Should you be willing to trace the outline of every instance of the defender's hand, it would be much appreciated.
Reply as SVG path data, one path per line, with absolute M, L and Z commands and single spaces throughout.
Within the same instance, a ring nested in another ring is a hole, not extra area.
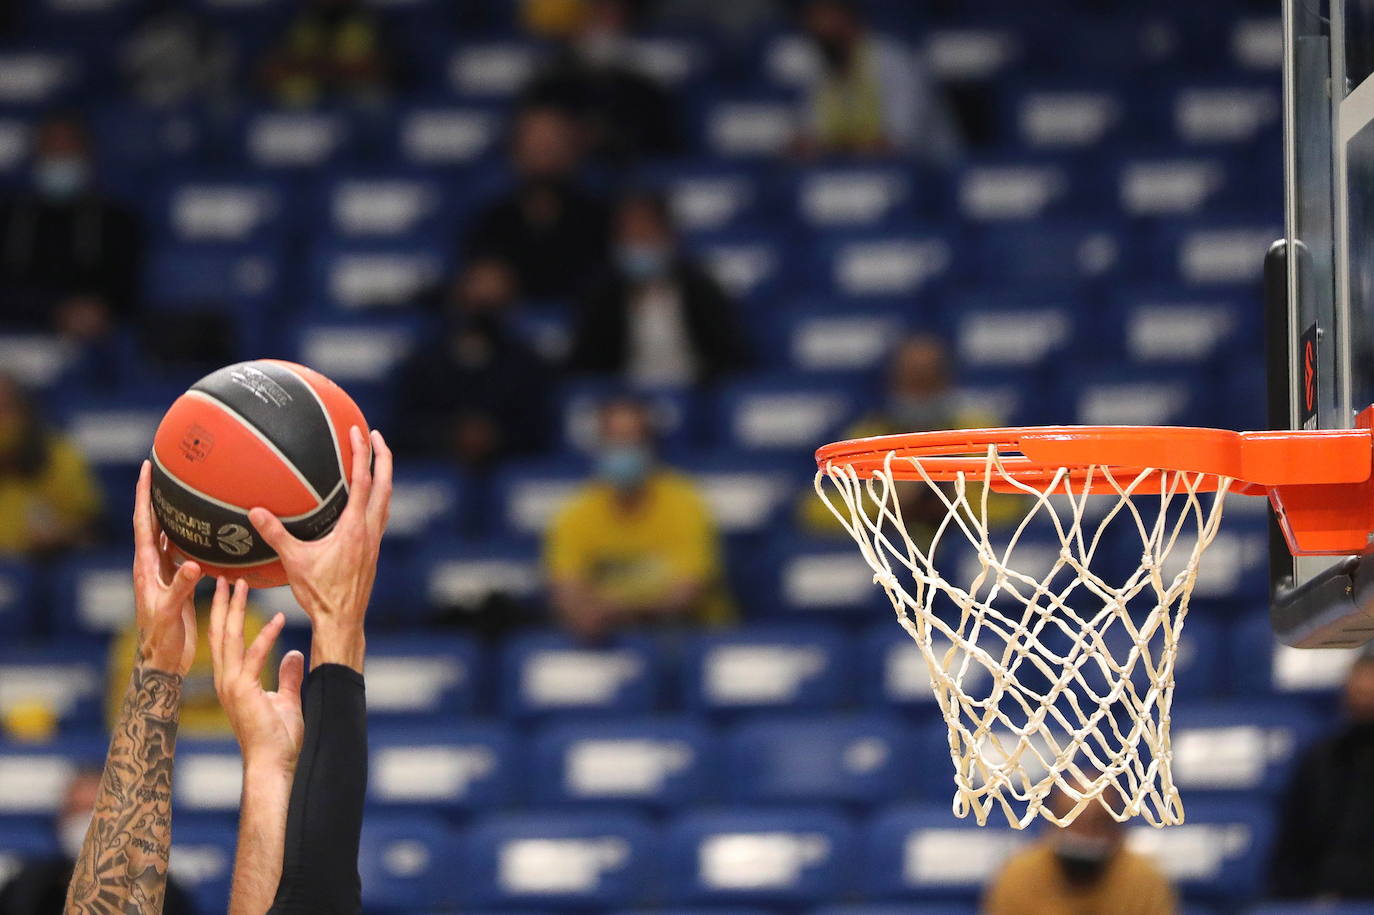
M 196 647 L 196 616 L 194 606 L 194 588 L 201 575 L 199 564 L 189 560 L 178 568 L 174 567 L 166 551 L 165 539 L 154 514 L 151 501 L 151 464 L 144 460 L 137 485 L 133 527 L 135 543 L 133 580 L 140 662 L 151 669 L 184 677 L 193 663 Z
M 348 502 L 333 530 L 319 540 L 303 541 L 293 537 L 276 517 L 263 508 L 252 508 L 248 517 L 264 541 L 278 553 L 294 596 L 312 622 L 311 669 L 323 663 L 341 663 L 361 672 L 363 661 L 363 621 L 375 578 L 380 542 L 387 522 L 392 485 L 392 454 L 378 431 L 371 432 L 372 451 L 375 455 L 375 473 L 369 470 L 369 453 L 361 430 L 354 426 L 349 432 L 352 449 L 352 469 Z
M 211 611 L 209 635 L 216 691 L 240 746 L 245 768 L 262 764 L 287 773 L 293 772 L 301 749 L 304 731 L 300 692 L 304 671 L 304 659 L 299 651 L 288 652 L 280 663 L 277 692 L 268 692 L 261 688 L 261 672 L 272 647 L 284 624 L 284 614 L 277 613 L 245 650 L 243 633 L 249 587 L 241 579 L 231 587 L 223 577 L 217 580 Z

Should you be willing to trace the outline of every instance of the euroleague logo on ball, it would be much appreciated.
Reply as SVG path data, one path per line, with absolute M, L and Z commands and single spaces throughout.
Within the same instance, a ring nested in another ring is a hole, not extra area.
M 253 542 L 252 534 L 243 526 L 235 523 L 228 523 L 219 527 L 216 534 L 218 544 L 226 552 L 235 556 L 245 555 L 252 548 Z

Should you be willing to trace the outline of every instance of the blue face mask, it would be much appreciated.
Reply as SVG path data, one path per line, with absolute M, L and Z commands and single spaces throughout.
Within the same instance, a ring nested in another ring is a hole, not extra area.
M 657 278 L 666 273 L 670 263 L 670 253 L 666 247 L 654 245 L 630 244 L 619 247 L 616 253 L 617 264 L 626 277 L 633 281 L 642 282 Z
M 47 197 L 58 200 L 68 200 L 78 195 L 86 188 L 89 181 L 90 171 L 88 163 L 83 158 L 68 156 L 46 158 L 37 163 L 35 174 L 35 180 L 40 193 Z
M 596 466 L 597 476 L 619 489 L 631 489 L 642 483 L 648 475 L 651 467 L 651 457 L 648 449 L 638 446 L 612 446 L 603 450 L 598 457 Z

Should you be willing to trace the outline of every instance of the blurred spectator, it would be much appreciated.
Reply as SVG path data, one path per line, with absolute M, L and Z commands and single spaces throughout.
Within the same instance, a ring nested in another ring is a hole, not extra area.
M 134 214 L 103 195 L 97 185 L 93 153 L 85 125 L 72 116 L 55 116 L 39 127 L 34 154 L 32 190 L 17 194 L 0 206 L 0 325 L 51 326 L 70 338 L 89 340 L 106 335 L 117 317 L 127 317 L 134 311 L 142 265 L 140 224 Z
M 262 82 L 273 99 L 281 105 L 309 106 L 329 99 L 368 106 L 380 103 L 391 83 L 394 69 L 375 14 L 360 0 L 302 0 L 302 9 L 288 26 L 280 42 L 269 52 L 261 67 Z
M 872 155 L 907 154 L 935 164 L 950 164 L 959 150 L 959 140 L 952 119 L 936 85 L 932 81 L 915 51 L 893 38 L 869 31 L 854 0 L 808 0 L 803 9 L 803 27 L 819 52 L 819 64 L 808 93 L 803 116 L 804 127 L 797 144 L 800 154 Z
M 655 457 L 651 417 L 645 404 L 631 399 L 616 399 L 604 405 L 599 416 L 600 440 L 596 458 L 596 479 L 581 487 L 556 517 L 548 533 L 545 558 L 551 582 L 554 608 L 566 627 L 589 639 L 633 623 L 689 621 L 716 624 L 729 621 L 734 614 L 724 587 L 719 546 L 709 508 L 691 480 L 661 465 Z
M 643 156 L 661 156 L 677 152 L 681 146 L 677 106 L 674 97 L 638 66 L 631 30 L 635 13 L 629 0 L 582 0 L 576 13 L 568 17 L 568 27 L 554 60 L 534 77 L 523 93 L 526 103 L 560 107 L 576 116 L 588 132 L 589 150 L 597 158 L 621 162 Z
M 579 186 L 583 144 L 575 122 L 563 111 L 546 105 L 521 109 L 513 124 L 512 157 L 516 180 L 515 187 L 486 206 L 476 216 L 467 242 L 470 253 L 494 256 L 513 265 L 521 293 L 531 299 L 569 299 L 589 280 L 600 273 L 606 261 L 607 215 L 605 206 Z
M 1271 892 L 1279 898 L 1374 899 L 1374 871 L 1368 864 L 1374 857 L 1374 656 L 1364 655 L 1349 669 L 1344 690 L 1345 724 L 1308 750 L 1293 773 L 1281 807 L 1280 821 L 1270 870 Z
M 66 898 L 74 867 L 92 818 L 103 770 L 98 767 L 79 769 L 67 785 L 54 825 L 60 851 L 54 856 L 27 861 L 0 889 L 0 914 L 5 915 L 53 915 L 64 911 Z M 172 878 L 168 878 L 162 911 L 168 915 L 188 915 L 197 911 L 189 896 Z
M 842 432 L 843 439 L 893 434 L 996 426 L 998 418 L 959 405 L 946 342 L 932 335 L 920 334 L 906 338 L 895 347 L 887 368 L 886 389 L 875 407 Z M 943 502 L 923 483 L 902 484 L 898 494 L 903 517 L 914 528 L 933 527 L 941 522 L 947 510 Z M 829 509 L 808 489 L 801 498 L 799 514 L 804 527 L 815 534 L 839 534 L 843 531 Z M 1022 500 L 1018 495 L 988 494 L 988 521 L 995 526 L 1020 519 Z M 970 493 L 978 484 L 969 484 Z
M 71 441 L 46 427 L 36 406 L 12 377 L 0 373 L 0 556 L 45 553 L 92 540 L 100 506 L 100 492 L 83 456 Z
M 738 306 L 707 271 L 681 250 L 674 232 L 667 201 L 657 195 L 638 193 L 623 198 L 615 212 L 613 265 L 605 280 L 583 299 L 568 367 L 576 371 L 622 373 L 628 381 L 642 385 L 683 385 L 711 379 L 743 366 L 747 360 L 743 333 L 736 315 Z
M 235 59 L 234 49 L 224 37 L 178 0 L 154 0 L 141 22 L 125 42 L 121 50 L 122 70 L 131 95 L 141 103 L 154 107 L 171 107 L 195 101 L 223 105 L 231 97 Z
M 233 734 L 229 721 L 219 702 L 214 686 L 212 659 L 209 646 L 210 598 L 208 594 L 196 600 L 196 621 L 197 643 L 194 662 L 183 680 L 179 733 L 191 737 L 229 737 Z M 113 727 L 118 718 L 136 660 L 139 636 L 136 624 L 132 621 L 111 643 L 108 656 L 105 712 L 107 727 Z M 247 609 L 244 622 L 244 639 L 251 643 L 266 622 L 251 605 Z M 264 666 L 266 670 L 277 671 L 275 654 Z M 264 675 L 264 689 L 271 685 Z
M 466 468 L 483 469 L 499 458 L 535 452 L 546 444 L 554 379 L 549 368 L 537 354 L 514 334 L 509 325 L 509 314 L 517 299 L 516 280 L 508 264 L 496 258 L 480 257 L 469 263 L 451 287 L 443 335 L 414 353 L 400 371 L 396 401 L 397 446 L 409 453 L 454 459 Z
M 1070 825 L 1061 828 L 1047 823 L 1045 837 L 1015 855 L 1006 863 L 987 892 L 980 910 L 985 915 L 1070 915 L 1074 913 L 1111 913 L 1115 915 L 1171 915 L 1178 910 L 1178 902 L 1166 878 L 1149 859 L 1123 847 L 1124 828 L 1099 802 L 1089 802 Z M 1056 815 L 1063 817 L 1074 804 L 1062 790 L 1056 790 L 1049 804 Z

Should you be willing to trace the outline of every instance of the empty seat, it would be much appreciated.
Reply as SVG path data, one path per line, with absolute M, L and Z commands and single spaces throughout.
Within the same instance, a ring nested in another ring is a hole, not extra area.
M 457 520 L 466 509 L 470 493 L 451 465 L 443 463 L 407 462 L 395 471 L 387 530 L 388 537 L 405 540 L 424 540 L 457 530 Z
M 903 297 L 919 295 L 955 270 L 958 250 L 953 239 L 938 230 L 907 230 L 898 232 L 828 235 L 818 241 L 813 262 L 818 288 L 827 294 L 847 299 Z
M 1318 734 L 1319 726 L 1306 706 L 1271 699 L 1262 701 L 1181 701 L 1172 713 L 1173 777 L 1186 798 L 1203 791 L 1229 793 L 1261 791 L 1275 793 L 1283 789 L 1298 758 Z
M 1106 339 L 1121 339 L 1124 345 L 1124 353 L 1133 363 L 1152 366 L 1179 365 L 1202 365 L 1229 358 L 1238 345 L 1248 345 L 1254 341 L 1256 329 L 1240 302 L 1230 295 L 1201 295 L 1181 290 L 1129 295 L 1112 310 L 1111 319 L 1120 327 L 1124 326 L 1124 334 Z
M 492 520 L 495 531 L 522 536 L 541 536 L 566 503 L 587 480 L 586 474 L 569 470 L 568 461 L 528 461 L 524 462 L 508 462 L 495 481 L 495 512 Z
M 787 810 L 734 810 L 730 812 L 686 814 L 668 823 L 661 878 L 666 898 L 680 904 L 727 904 L 798 905 L 829 901 L 847 893 L 853 884 L 853 871 L 856 859 L 853 828 L 848 820 L 827 809 L 801 807 Z
M 70 780 L 81 768 L 102 764 L 109 743 L 101 734 L 81 737 L 64 738 L 38 745 L 0 744 L 0 816 L 7 817 L 23 816 L 48 818 L 57 812 Z
M 877 227 L 901 217 L 915 218 L 918 187 L 914 170 L 896 164 L 885 166 L 824 166 L 803 170 L 796 176 L 793 193 L 796 214 L 803 224 L 822 229 L 846 227 L 857 228 Z
M 518 92 L 534 74 L 539 60 L 537 46 L 528 42 L 506 41 L 467 42 L 454 48 L 446 62 L 447 82 L 451 89 L 463 95 L 500 97 L 511 96 Z
M 678 466 L 690 474 L 699 487 L 710 508 L 713 519 L 721 532 L 728 535 L 757 533 L 767 530 L 783 510 L 789 506 L 797 489 L 798 479 L 784 468 L 739 455 L 722 455 L 718 457 L 681 460 Z
M 778 233 L 731 229 L 699 234 L 690 239 L 691 248 L 718 282 L 731 294 L 749 301 L 765 301 L 782 293 L 786 288 L 785 281 L 791 275 L 787 269 L 787 246 Z
M 867 630 L 861 641 L 859 670 L 862 690 L 867 701 L 877 705 L 897 708 L 927 716 L 939 715 L 928 665 L 918 646 L 904 628 L 894 620 L 888 619 L 874 625 Z M 962 672 L 963 687 L 972 694 L 985 694 L 991 681 L 991 673 L 981 664 L 971 663 Z M 941 658 L 949 648 L 948 640 L 935 636 L 932 640 L 932 652 Z
M 134 604 L 130 585 L 129 556 L 126 550 L 112 550 L 76 554 L 60 563 L 55 579 L 55 623 L 59 629 L 101 634 L 119 633 L 134 620 Z
M 313 280 L 315 301 L 342 312 L 374 308 L 401 308 L 414 305 L 432 296 L 448 272 L 448 258 L 441 246 L 375 242 L 370 244 L 329 245 L 318 247 L 314 255 Z
M 767 717 L 740 723 L 731 728 L 726 739 L 724 782 L 732 797 L 744 802 L 843 802 L 868 804 L 900 798 L 911 790 L 906 775 L 912 763 L 911 737 L 900 721 L 877 715 Z
M 435 176 L 413 173 L 371 173 L 344 174 L 330 182 L 325 192 L 325 205 L 331 231 L 341 237 L 418 238 L 425 234 L 441 234 L 449 231 L 453 209 L 444 182 Z
M 753 626 L 730 632 L 695 635 L 687 646 L 684 664 L 684 702 L 691 711 L 728 712 L 769 709 L 821 710 L 835 707 L 847 696 L 851 644 L 841 632 L 822 626 L 793 624 L 783 627 Z
M 796 136 L 800 126 L 796 104 L 785 96 L 773 94 L 757 96 L 720 99 L 707 106 L 702 117 L 702 143 L 712 154 L 724 157 L 771 157 L 783 152 Z
M 1042 218 L 1063 205 L 1073 189 L 1071 175 L 1066 167 L 1053 163 L 1027 161 L 977 164 L 965 167 L 960 177 L 957 194 L 959 211 L 966 219 L 976 222 L 993 222 Z
M 368 797 L 371 802 L 390 806 L 464 811 L 489 808 L 511 802 L 516 797 L 520 758 L 514 735 L 500 724 L 458 723 L 459 717 L 453 715 L 435 718 L 431 723 L 404 728 L 386 727 L 373 728 L 369 736 L 369 766 Z M 373 678 L 373 659 L 369 657 L 368 671 L 369 687 Z
M 465 832 L 458 860 L 465 894 L 474 906 L 605 909 L 642 903 L 656 888 L 660 861 L 657 837 L 644 819 L 633 815 L 609 813 L 565 814 L 560 813 L 498 815 L 479 821 Z
M 57 838 L 50 823 L 37 819 L 6 817 L 0 820 L 0 878 L 7 883 L 29 860 L 55 857 L 60 853 Z
M 556 722 L 539 729 L 534 738 L 531 759 L 531 784 L 536 800 L 547 803 L 634 803 L 666 808 L 705 800 L 713 795 L 718 753 L 714 736 L 700 723 L 680 718 L 658 718 L 599 721 Z
M 1054 223 L 1037 220 L 984 227 L 977 232 L 976 249 L 976 267 L 980 277 L 991 277 L 996 283 L 1015 288 L 1034 283 L 1040 286 L 1071 285 L 1102 279 L 1127 266 L 1126 253 L 1120 234 L 1112 226 L 1074 223 Z
M 1097 147 L 1110 139 L 1125 123 L 1128 115 L 1126 102 L 1120 93 L 1101 86 L 1079 85 L 1029 87 L 1019 92 L 1012 103 L 1015 137 L 1026 148 L 1034 150 L 1078 150 Z
M 368 708 L 370 714 L 395 715 L 443 715 L 453 720 L 473 710 L 485 679 L 483 660 L 478 644 L 465 636 L 429 633 L 380 635 L 368 638 Z
M 1075 399 L 1074 422 L 1087 425 L 1206 426 L 1221 418 L 1215 415 L 1213 399 L 1206 396 L 1206 388 L 1201 378 L 1185 373 L 1164 376 L 1157 372 L 1125 372 L 1116 366 L 1095 374 L 1071 373 L 1067 382 Z
M 229 898 L 236 843 L 236 828 L 232 822 L 211 822 L 196 818 L 183 818 L 175 824 L 168 866 L 170 878 L 193 897 L 202 910 L 211 911 L 224 906 Z
M 480 161 L 494 151 L 501 136 L 502 122 L 497 112 L 485 107 L 469 106 L 428 106 L 402 111 L 396 118 L 395 150 L 398 157 L 404 163 L 422 166 L 460 166 Z
M 1172 101 L 1172 127 L 1177 140 L 1188 145 L 1246 144 L 1255 142 L 1260 136 L 1278 127 L 1282 111 L 1279 85 L 1262 84 L 1202 85 L 1182 86 L 1175 91 Z
M 241 320 L 244 311 L 262 308 L 275 301 L 282 278 L 281 252 L 274 246 L 253 242 L 241 244 L 210 243 L 158 245 L 150 254 L 145 281 L 145 292 L 151 304 L 166 308 L 189 310 L 235 310 Z
M 307 168 L 320 166 L 336 159 L 344 152 L 351 138 L 352 127 L 346 118 L 339 113 L 320 111 L 265 111 L 246 117 L 242 129 L 242 143 L 245 157 L 252 165 L 263 168 Z
M 64 725 L 80 724 L 95 725 L 100 722 L 104 695 L 106 658 L 102 646 L 73 642 L 43 647 L 8 647 L 0 651 L 0 719 L 14 711 L 35 705 L 48 710 Z
M 174 809 L 178 811 L 204 813 L 228 813 L 239 810 L 242 781 L 242 761 L 238 746 L 231 740 L 198 740 L 182 738 L 176 746 L 176 766 L 173 796 Z
M 291 218 L 287 188 L 279 182 L 257 177 L 195 178 L 177 181 L 167 188 L 162 213 L 165 229 L 177 241 L 204 243 L 244 243 L 282 233 Z
M 1049 299 L 1044 304 L 1007 307 L 972 300 L 959 309 L 954 332 L 954 341 L 960 362 L 973 368 L 1026 369 L 1042 366 L 1070 345 L 1078 311 L 1076 302 Z
M 1117 172 L 1118 201 L 1123 212 L 1137 217 L 1161 217 L 1203 215 L 1226 190 L 1228 183 L 1228 165 L 1222 158 L 1193 156 L 1131 159 L 1121 164 Z
M 1127 847 L 1152 857 L 1177 888 L 1190 896 L 1228 901 L 1251 898 L 1261 892 L 1273 829 L 1269 813 L 1249 802 L 1231 801 L 1189 801 L 1185 799 L 1187 820 L 1184 824 L 1161 829 L 1138 825 L 1128 828 Z
M 544 582 L 536 545 L 524 542 L 496 541 L 475 542 L 440 540 L 427 544 L 419 558 L 418 571 L 421 589 L 427 604 L 435 608 L 475 607 L 492 597 L 507 597 L 523 600 L 538 594 Z
M 881 898 L 928 899 L 934 897 L 975 899 L 1009 856 L 1029 840 L 1026 835 L 1008 828 L 998 812 L 993 813 L 987 825 L 980 827 L 971 819 L 955 819 L 947 805 L 900 805 L 883 811 L 868 823 L 863 837 L 864 863 L 861 886 L 866 893 Z
M 733 383 L 723 390 L 720 398 L 721 438 L 741 450 L 786 449 L 809 450 L 834 435 L 858 409 L 857 401 L 848 390 L 832 385 L 822 390 L 804 380 L 782 377 Z
M 1278 644 L 1267 613 L 1255 614 L 1237 622 L 1229 640 L 1231 668 L 1236 689 L 1250 694 L 1313 695 L 1331 694 L 1341 688 L 1352 665 L 1361 653 L 1361 648 L 1339 649 L 1298 649 Z
M 767 202 L 764 180 L 751 168 L 734 164 L 715 164 L 708 161 L 652 165 L 646 169 L 643 179 L 647 185 L 660 189 L 668 199 L 675 225 L 680 232 L 695 233 L 722 230 L 747 225 L 756 218 Z
M 596 646 L 582 644 L 559 632 L 537 631 L 514 636 L 505 645 L 501 682 L 503 711 L 521 718 L 558 713 L 592 713 L 626 715 L 648 712 L 654 708 L 662 675 L 651 639 L 638 634 L 623 634 Z
M 1253 284 L 1260 279 L 1265 254 L 1274 240 L 1282 236 L 1282 226 L 1263 223 L 1241 224 L 1205 224 L 1162 231 L 1159 236 L 1158 263 L 1172 265 L 1178 281 L 1188 286 L 1204 286 L 1216 284 Z
M 309 365 L 345 386 L 358 383 L 381 385 L 393 380 L 397 368 L 416 346 L 422 334 L 423 323 L 408 316 L 391 316 L 381 317 L 370 315 L 356 320 L 341 318 L 306 324 L 297 332 L 296 355 L 299 361 Z
M 440 818 L 414 813 L 388 816 L 370 813 L 364 819 L 359 848 L 358 870 L 362 885 L 362 904 L 367 911 L 398 913 L 452 907 L 459 901 L 464 886 L 452 877 L 453 865 L 459 857 L 456 834 Z
M 868 618 L 866 614 L 886 606 L 886 596 L 873 582 L 873 572 L 853 544 L 832 540 L 806 540 L 787 538 L 773 547 L 773 574 L 762 584 L 768 593 L 760 596 L 759 604 L 764 608 L 775 606 L 782 611 L 803 616 L 809 613 L 828 612 Z
M 26 108 L 40 110 L 55 103 L 67 92 L 76 87 L 83 78 L 85 67 L 77 54 L 56 50 L 44 50 L 30 47 L 26 49 L 8 49 L 0 53 L 0 108 Z
M 809 311 L 793 310 L 785 317 L 782 330 L 787 366 L 802 371 L 866 371 L 879 367 L 887 357 L 895 340 L 899 338 L 910 319 L 903 309 L 864 310 L 851 307 L 839 307 L 831 309 Z

